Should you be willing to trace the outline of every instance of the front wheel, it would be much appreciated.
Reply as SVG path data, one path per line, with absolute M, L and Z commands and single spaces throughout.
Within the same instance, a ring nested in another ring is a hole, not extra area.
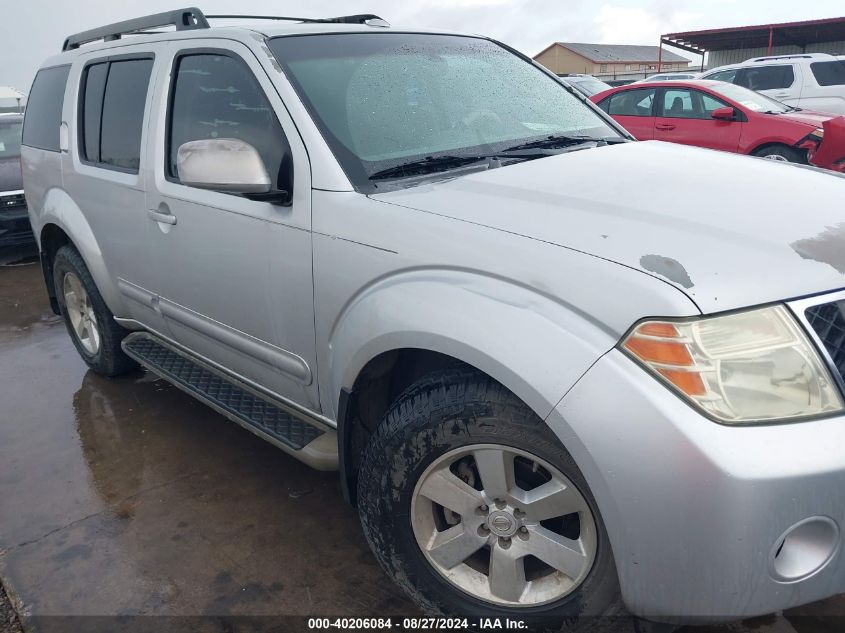
M 784 162 L 789 162 L 801 164 L 807 164 L 807 159 L 806 152 L 784 145 L 772 145 L 755 151 L 754 155 L 762 158 Z
M 399 397 L 372 438 L 362 464 L 359 479 L 359 510 L 366 536 L 384 569 L 417 603 L 430 612 L 461 616 L 497 615 L 528 618 L 542 618 L 608 614 L 617 603 L 618 584 L 607 536 L 586 482 L 570 456 L 544 422 L 508 391 L 490 379 L 469 371 L 455 370 L 426 376 Z
M 66 245 L 57 251 L 53 264 L 53 276 L 58 304 L 70 335 L 79 354 L 92 370 L 101 375 L 114 376 L 136 368 L 137 364 L 124 353 L 120 345 L 122 340 L 129 332 L 114 322 L 114 316 L 106 305 L 82 257 L 72 246 Z

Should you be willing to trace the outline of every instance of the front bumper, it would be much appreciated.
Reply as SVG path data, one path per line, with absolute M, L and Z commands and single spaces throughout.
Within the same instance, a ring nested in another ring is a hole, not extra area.
M 808 155 L 808 159 L 811 165 L 845 174 L 845 116 L 827 120 L 823 124 L 824 138 L 816 150 Z
M 614 350 L 602 357 L 562 400 L 547 421 L 576 459 L 593 492 L 608 533 L 625 603 L 634 614 L 650 618 L 702 620 L 732 619 L 766 614 L 845 592 L 845 558 L 839 545 L 845 521 L 845 416 L 790 424 L 737 427 L 723 426 L 704 418 L 619 351 Z M 773 562 L 784 532 L 811 516 L 836 526 L 831 554 L 821 568 L 802 580 L 779 580 Z
M 34 238 L 23 193 L 24 192 L 12 192 L 0 193 L 0 247 L 26 245 L 34 242 Z

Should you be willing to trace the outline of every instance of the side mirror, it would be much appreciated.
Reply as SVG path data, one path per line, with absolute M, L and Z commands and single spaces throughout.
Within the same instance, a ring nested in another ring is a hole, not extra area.
M 718 120 L 731 121 L 735 120 L 736 116 L 735 111 L 733 107 L 723 107 L 715 109 L 711 113 L 711 118 Z
M 177 152 L 177 168 L 180 180 L 185 185 L 198 188 L 243 195 L 250 198 L 285 204 L 289 202 L 290 196 L 287 191 L 278 191 L 273 189 L 271 179 L 257 150 L 251 145 L 238 139 L 222 138 L 191 141 L 180 146 Z

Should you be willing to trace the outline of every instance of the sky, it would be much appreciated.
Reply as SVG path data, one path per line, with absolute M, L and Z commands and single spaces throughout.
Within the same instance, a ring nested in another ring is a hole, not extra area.
M 112 22 L 189 5 L 195 3 L 206 13 L 268 14 L 319 17 L 361 13 L 376 13 L 392 23 L 403 27 L 436 28 L 488 35 L 533 56 L 554 41 L 626 44 L 657 44 L 661 33 L 845 16 L 845 4 L 840 0 L 814 0 L 810 3 L 787 0 L 407 0 L 167 0 L 0 0 L 0 85 L 10 85 L 27 93 L 40 61 L 60 50 L 62 42 L 67 35 Z

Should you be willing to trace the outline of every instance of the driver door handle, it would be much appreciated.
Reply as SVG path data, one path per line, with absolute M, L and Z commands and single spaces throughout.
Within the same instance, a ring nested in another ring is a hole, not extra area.
M 173 225 L 177 225 L 177 218 L 172 214 L 168 212 L 157 211 L 153 210 L 147 210 L 147 214 L 150 219 L 154 221 L 166 224 Z
M 673 130 L 677 127 L 676 126 L 672 124 L 662 124 L 662 123 L 656 125 L 656 129 L 664 131 L 668 131 Z

